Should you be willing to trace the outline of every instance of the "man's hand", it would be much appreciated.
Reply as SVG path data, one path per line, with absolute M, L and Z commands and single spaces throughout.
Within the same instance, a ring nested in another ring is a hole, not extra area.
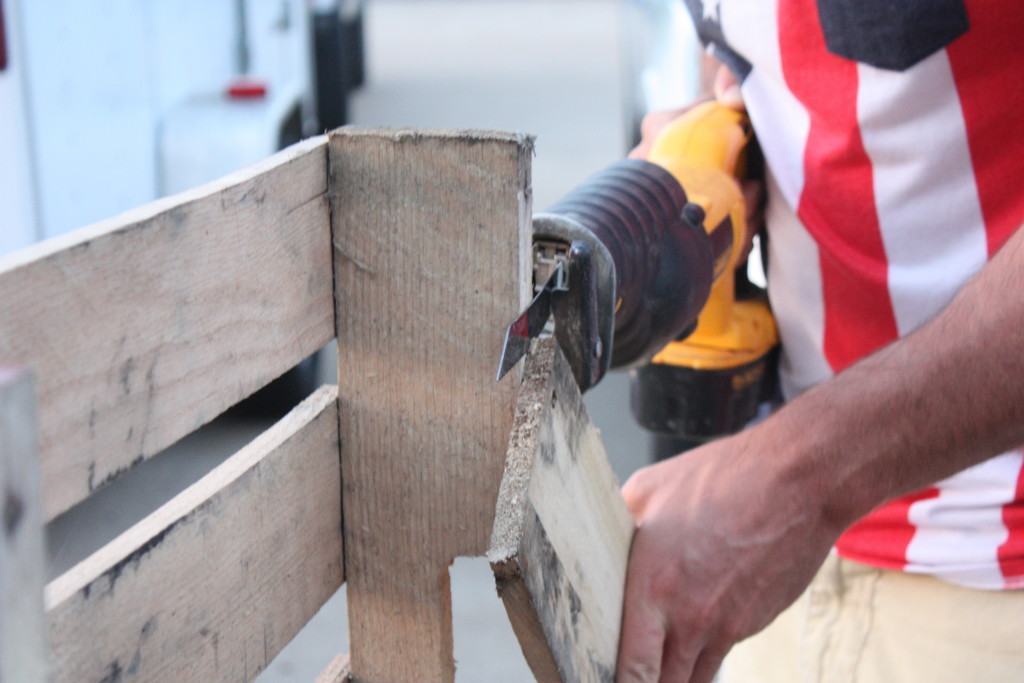
M 828 525 L 806 490 L 798 490 L 796 482 L 764 466 L 771 454 L 759 452 L 750 432 L 714 443 L 639 471 L 625 485 L 622 492 L 638 526 L 631 550 L 617 678 L 623 683 L 664 681 L 702 683 L 711 681 L 729 649 L 738 641 L 762 629 L 803 592 L 841 530 Z
M 1024 443 L 1024 354 L 1024 229 L 1019 229 L 944 311 L 919 330 L 851 366 L 836 377 L 802 394 L 755 428 L 637 472 L 622 490 L 637 523 L 628 572 L 617 680 L 707 683 L 732 645 L 764 627 L 802 591 L 842 530 L 884 501 L 932 483 Z
M 638 526 L 631 550 L 617 679 L 626 683 L 663 681 L 700 683 L 711 681 L 732 644 L 762 629 L 803 591 L 838 535 L 838 530 L 824 530 L 822 520 L 800 507 L 801 492 L 787 490 L 786 481 L 777 481 L 779 501 L 759 503 L 773 493 L 764 488 L 766 475 L 746 433 L 638 471 L 625 485 L 622 492 Z M 642 141 L 629 155 L 633 158 L 646 158 L 654 140 L 669 122 L 713 96 L 708 95 L 683 108 L 650 113 L 642 122 Z M 714 98 L 727 106 L 744 109 L 737 80 L 725 66 L 704 61 Z M 761 225 L 763 185 L 758 181 L 742 183 L 748 210 L 748 245 Z

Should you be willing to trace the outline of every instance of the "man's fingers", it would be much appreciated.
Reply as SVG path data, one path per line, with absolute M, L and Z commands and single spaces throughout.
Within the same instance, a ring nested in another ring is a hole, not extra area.
M 685 683 L 689 682 L 694 671 L 695 664 L 700 654 L 700 649 L 692 639 L 680 639 L 676 633 L 669 633 L 663 653 L 661 677 L 659 681 Z
M 621 494 L 627 507 L 637 524 L 641 521 L 640 517 L 642 513 L 644 496 L 641 492 L 641 487 L 636 481 L 634 477 L 630 477 L 621 488 Z
M 616 678 L 620 683 L 653 683 L 659 680 L 666 636 L 664 606 L 652 600 L 650 558 L 637 543 L 640 530 L 634 538 L 627 575 L 624 600 L 623 618 L 619 648 Z
M 745 110 L 745 104 L 742 97 L 739 83 L 735 76 L 725 65 L 719 67 L 715 75 L 713 86 L 713 92 L 717 101 L 722 104 L 728 107 L 739 110 Z
M 725 655 L 728 651 L 718 652 L 711 649 L 704 649 L 698 658 L 693 668 L 689 683 L 712 683 L 724 660 Z
M 651 494 L 655 491 L 660 480 L 659 476 L 649 468 L 645 468 L 634 473 L 621 488 L 621 494 L 636 524 L 642 524 L 647 513 L 648 506 L 651 501 Z
M 653 111 L 647 114 L 641 122 L 641 142 L 629 153 L 628 158 L 646 159 L 653 142 L 664 127 L 673 120 L 698 104 L 708 101 L 711 98 L 706 95 L 696 99 L 693 103 L 677 109 Z M 715 73 L 712 90 L 715 99 L 720 103 L 728 107 L 739 110 L 745 110 L 739 83 L 736 78 L 728 68 L 721 64 Z
M 663 616 L 650 605 L 639 606 L 635 604 L 636 598 L 631 600 L 628 580 L 627 582 L 626 607 L 624 614 L 617 666 L 616 680 L 620 683 L 655 683 L 660 679 L 665 637 Z
M 641 142 L 629 153 L 628 158 L 645 159 L 654 141 L 663 128 L 673 120 L 687 111 L 691 107 L 687 106 L 679 109 L 653 111 L 645 115 L 641 123 Z

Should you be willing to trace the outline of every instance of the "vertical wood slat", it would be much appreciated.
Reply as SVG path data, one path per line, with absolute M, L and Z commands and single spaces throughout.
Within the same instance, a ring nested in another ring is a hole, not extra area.
M 252 680 L 316 613 L 344 581 L 336 400 L 336 387 L 323 387 L 256 439 L 196 483 L 45 587 L 55 681 L 247 681 Z
M 30 374 L 26 371 L 0 366 L 0 681 L 7 683 L 35 683 L 46 679 L 46 634 L 43 607 L 43 584 L 45 575 L 42 510 L 33 389 Z
M 81 230 L 0 258 L 0 362 L 29 366 L 36 379 L 46 519 L 50 519 L 87 497 L 94 489 L 201 426 L 329 341 L 334 331 L 325 136 L 301 142 L 264 161 L 201 187 L 155 202 Z
M 454 676 L 448 567 L 455 556 L 481 556 L 487 549 L 519 372 L 494 382 L 505 328 L 530 298 L 530 139 L 515 135 L 477 132 L 341 131 L 331 134 L 329 159 L 338 329 L 339 385 L 347 575 L 353 674 L 361 681 L 452 680 Z

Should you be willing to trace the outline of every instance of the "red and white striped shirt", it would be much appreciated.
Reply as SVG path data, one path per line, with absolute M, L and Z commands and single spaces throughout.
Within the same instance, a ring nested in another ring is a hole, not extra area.
M 687 0 L 707 49 L 736 70 L 768 166 L 769 292 L 783 342 L 782 378 L 785 395 L 791 398 L 934 317 L 1024 221 L 1024 135 L 1016 124 L 1024 118 L 1024 5 L 1016 0 L 935 0 L 903 3 L 880 0 L 703 0 Z M 886 504 L 849 529 L 836 544 L 841 556 L 876 566 L 930 574 L 960 585 L 986 589 L 1024 588 L 1024 451 L 1000 455 L 925 489 Z

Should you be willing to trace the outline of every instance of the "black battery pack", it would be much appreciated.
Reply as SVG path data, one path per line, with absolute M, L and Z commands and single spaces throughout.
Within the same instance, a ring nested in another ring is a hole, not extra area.
M 735 367 L 711 369 L 703 369 L 660 363 L 650 363 L 632 371 L 631 386 L 631 410 L 639 425 L 655 434 L 687 441 L 702 442 L 738 432 L 755 417 L 761 403 L 772 399 L 776 390 L 776 369 L 777 347 L 767 354 L 755 360 Z

